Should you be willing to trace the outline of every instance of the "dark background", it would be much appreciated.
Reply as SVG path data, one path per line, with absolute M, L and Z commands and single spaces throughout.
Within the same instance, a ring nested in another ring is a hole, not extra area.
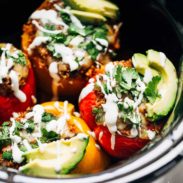
M 123 28 L 122 29 L 122 49 L 120 50 L 121 56 L 120 54 L 119 58 L 129 58 L 133 52 L 142 52 L 147 49 L 152 48 L 163 51 L 168 54 L 169 57 L 178 60 L 180 57 L 180 47 L 178 42 L 178 38 L 174 35 L 175 30 L 169 28 L 169 24 L 164 16 L 162 11 L 152 5 L 153 0 L 112 0 L 117 3 L 121 7 L 122 17 L 125 19 Z M 26 22 L 28 18 L 35 9 L 40 5 L 43 0 L 0 0 L 0 42 L 9 42 L 20 48 L 20 37 L 22 33 L 22 25 Z M 182 39 L 183 37 L 183 0 L 154 0 L 162 4 L 167 8 L 176 20 L 179 28 L 182 32 Z M 179 45 L 177 46 L 173 46 L 170 44 Z

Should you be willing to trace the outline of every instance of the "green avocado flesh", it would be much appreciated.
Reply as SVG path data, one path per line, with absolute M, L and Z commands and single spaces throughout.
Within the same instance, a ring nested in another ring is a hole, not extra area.
M 108 1 L 104 0 L 64 0 L 65 4 L 71 6 L 72 9 L 88 12 L 95 13 L 100 15 L 104 17 L 107 17 L 112 19 L 116 19 L 118 15 L 119 9 L 116 5 Z
M 175 102 L 176 97 L 178 80 L 175 68 L 171 61 L 161 52 L 160 52 L 153 50 L 148 50 L 147 52 L 147 56 L 138 53 L 133 55 L 132 60 L 133 64 L 137 71 L 138 72 L 143 75 L 145 74 L 145 71 L 150 70 L 153 76 L 157 76 L 157 75 L 161 76 L 161 80 L 159 84 L 158 85 L 158 92 L 161 96 L 157 98 L 153 104 L 149 103 L 146 104 L 147 113 L 147 117 L 152 121 L 154 121 L 158 120 L 167 115 L 172 108 Z
M 24 156 L 28 163 L 20 168 L 20 172 L 21 172 L 28 175 L 34 176 L 53 177 L 57 177 L 60 175 L 68 174 L 71 170 L 73 170 L 78 163 L 83 159 L 87 145 L 88 145 L 89 137 L 86 135 L 81 133 L 74 137 L 68 140 L 61 140 L 57 141 L 44 145 L 43 146 L 28 152 L 24 154 Z
M 108 21 L 107 20 L 105 17 L 97 13 L 88 12 L 76 10 L 70 10 L 72 14 L 79 18 L 80 21 L 85 23 L 92 24 L 98 24 L 104 22 Z

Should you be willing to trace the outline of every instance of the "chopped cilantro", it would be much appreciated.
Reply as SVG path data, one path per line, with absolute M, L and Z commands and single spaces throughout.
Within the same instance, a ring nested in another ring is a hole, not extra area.
M 161 78 L 160 76 L 156 76 L 152 78 L 152 79 L 148 84 L 146 89 L 144 93 L 145 97 L 147 97 L 147 98 L 150 103 L 154 103 L 157 97 L 160 97 L 160 94 L 158 92 L 157 87 L 161 79 Z
M 2 125 L 1 129 L 0 127 L 0 148 L 1 148 L 7 145 L 11 144 L 11 140 L 9 136 L 9 122 L 4 122 Z
M 45 112 L 42 117 L 42 122 L 49 122 L 54 119 L 56 118 L 51 114 L 46 112 Z
M 16 122 L 15 127 L 13 134 L 14 135 L 20 135 L 20 130 L 24 129 L 23 123 L 22 125 L 20 122 Z
M 119 65 L 118 65 L 116 69 L 115 68 L 114 76 L 117 83 L 117 87 L 116 89 L 117 91 L 122 93 L 122 92 L 126 93 L 130 90 L 134 89 L 136 86 L 136 80 L 140 77 L 136 71 L 134 70 L 136 69 L 130 68 L 125 68 Z
M 94 107 L 92 110 L 92 114 L 94 115 L 97 122 L 103 122 L 104 114 L 104 112 L 102 108 L 100 108 Z
M 107 39 L 107 28 L 104 26 L 100 27 L 95 28 L 95 33 L 94 31 L 93 37 L 94 39 L 98 38 L 103 39 Z
M 66 35 L 65 35 L 62 33 L 56 35 L 52 35 L 52 40 L 56 43 L 64 43 L 66 40 Z
M 72 22 L 69 14 L 65 12 L 61 11 L 60 14 L 60 15 L 64 22 L 68 25 Z
M 92 60 L 96 60 L 98 55 L 99 55 L 99 52 L 96 48 L 94 43 L 91 42 L 86 45 L 86 50 L 90 56 L 91 56 Z
M 23 145 L 22 145 L 19 147 L 22 152 L 26 152 L 27 150 L 27 148 Z
M 12 159 L 12 151 L 5 151 L 4 153 L 3 151 L 2 158 L 5 160 L 11 161 Z
M 44 128 L 41 129 L 42 134 L 41 141 L 44 143 L 54 141 L 59 139 L 60 138 L 59 134 L 55 133 L 57 132 L 51 131 L 49 132 Z
M 12 57 L 10 58 L 13 58 L 14 62 L 23 66 L 27 65 L 26 64 L 26 59 L 23 53 L 20 51 L 18 54 L 18 58 Z
M 32 133 L 34 131 L 35 127 L 34 121 L 30 120 L 26 121 L 27 124 L 28 122 L 28 128 L 27 126 L 26 130 L 28 133 Z
M 44 26 L 45 29 L 50 30 L 55 30 L 55 25 L 47 24 Z
M 68 31 L 69 34 L 72 35 L 79 35 L 86 36 L 85 31 L 84 29 L 79 28 L 73 24 L 70 24 Z

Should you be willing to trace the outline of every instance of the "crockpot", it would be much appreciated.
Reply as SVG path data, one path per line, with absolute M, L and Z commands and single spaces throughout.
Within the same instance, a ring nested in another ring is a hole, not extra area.
M 179 87 L 175 106 L 171 114 L 167 118 L 167 122 L 162 132 L 161 136 L 157 137 L 154 141 L 147 146 L 139 153 L 127 160 L 118 162 L 114 164 L 108 169 L 100 173 L 90 175 L 78 176 L 60 179 L 50 179 L 26 176 L 22 175 L 11 169 L 0 169 L 0 182 L 25 182 L 38 183 L 51 181 L 53 183 L 60 182 L 65 183 L 72 182 L 76 183 L 109 182 L 148 182 L 153 180 L 162 175 L 176 165 L 182 159 L 183 145 L 183 74 L 183 59 L 182 55 L 183 51 L 183 41 L 180 33 L 174 20 L 164 6 L 159 1 L 151 0 L 114 0 L 119 5 L 121 14 L 120 17 L 123 22 L 120 36 L 121 38 L 121 49 L 118 54 L 118 59 L 128 59 L 133 53 L 140 52 L 144 52 L 148 49 L 155 49 L 165 53 L 175 65 L 179 78 Z M 10 42 L 20 48 L 20 38 L 22 31 L 22 26 L 27 20 L 30 15 L 42 1 L 40 0 L 33 1 L 27 0 L 23 2 L 19 1 L 1 0 L 0 5 L 1 28 L 0 31 L 0 42 Z

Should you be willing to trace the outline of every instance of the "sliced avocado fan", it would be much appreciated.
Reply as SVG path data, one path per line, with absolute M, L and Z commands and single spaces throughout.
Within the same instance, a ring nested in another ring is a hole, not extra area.
M 144 55 L 139 53 L 133 55 L 132 60 L 133 64 L 136 69 L 140 74 L 144 75 L 147 70 L 151 71 L 151 72 L 153 76 L 158 76 L 158 74 L 161 78 L 161 80 L 159 83 L 157 87 L 160 97 L 157 97 L 154 103 L 146 103 L 147 117 L 152 121 L 156 121 L 164 117 L 169 113 L 173 106 L 175 102 L 177 90 L 178 80 L 175 67 L 174 66 L 170 60 L 166 57 L 164 53 L 153 50 L 148 50 L 147 52 L 147 56 Z
M 31 151 L 25 153 L 24 156 L 28 163 L 20 168 L 20 172 L 24 174 L 33 176 L 52 177 L 57 177 L 60 175 L 68 174 L 70 171 L 74 169 L 79 162 L 83 159 L 87 145 L 88 145 L 89 138 L 86 134 L 82 133 L 81 133 L 76 136 L 68 140 L 59 140 L 48 144 L 44 144 L 40 147 Z
M 105 20 L 105 17 L 112 19 L 116 19 L 118 15 L 119 11 L 119 8 L 114 4 L 108 1 L 104 0 L 64 0 L 65 4 L 70 6 L 72 9 L 86 12 L 90 13 L 94 13 L 92 14 L 86 14 L 86 20 L 89 19 L 93 18 L 101 21 Z

